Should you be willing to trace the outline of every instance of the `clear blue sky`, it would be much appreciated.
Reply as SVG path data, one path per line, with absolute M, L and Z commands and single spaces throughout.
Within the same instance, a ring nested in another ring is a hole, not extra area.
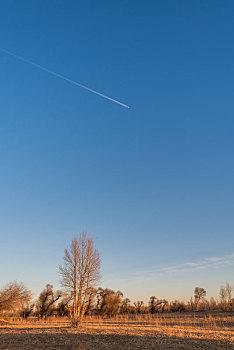
M 233 283 L 234 247 L 233 225 L 234 221 L 234 120 L 233 116 L 234 98 L 234 33 L 233 29 L 234 1 L 182 1 L 54 1 L 23 1 L 2 0 L 0 10 L 0 46 L 132 106 L 128 110 L 5 54 L 0 52 L 0 240 L 1 287 L 9 280 L 21 280 L 37 294 L 48 282 L 59 288 L 58 264 L 62 263 L 63 253 L 75 233 L 86 229 L 93 238 L 102 258 L 102 286 L 121 290 L 131 299 L 147 300 L 149 296 L 189 298 L 195 286 L 206 287 L 209 296 L 217 292 L 221 284 Z

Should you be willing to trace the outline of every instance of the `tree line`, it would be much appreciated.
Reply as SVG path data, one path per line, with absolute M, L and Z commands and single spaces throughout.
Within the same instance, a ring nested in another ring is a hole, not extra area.
M 84 232 L 78 236 L 74 237 L 69 248 L 65 250 L 64 259 L 64 263 L 59 268 L 62 290 L 54 291 L 52 284 L 47 284 L 40 294 L 37 300 L 32 301 L 32 293 L 23 283 L 11 282 L 0 290 L 0 316 L 16 315 L 26 318 L 33 315 L 39 318 L 45 318 L 50 316 L 63 317 L 68 317 L 72 325 L 77 327 L 81 324 L 85 315 L 97 315 L 103 317 L 111 317 L 121 314 L 137 314 L 192 311 L 211 310 L 230 311 L 234 311 L 234 296 L 233 298 L 234 287 L 228 283 L 224 286 L 220 286 L 219 297 L 217 300 L 212 297 L 208 300 L 206 297 L 207 291 L 203 288 L 197 286 L 194 290 L 194 294 L 190 301 L 186 303 L 182 301 L 176 300 L 170 302 L 166 299 L 160 299 L 155 296 L 150 297 L 146 306 L 143 301 L 136 301 L 132 303 L 127 297 L 126 299 L 121 291 L 116 291 L 106 288 L 97 287 L 100 277 L 100 257 L 92 239 Z

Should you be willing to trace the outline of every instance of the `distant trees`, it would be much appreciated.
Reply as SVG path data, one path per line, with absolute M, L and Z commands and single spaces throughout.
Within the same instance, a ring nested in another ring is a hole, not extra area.
M 226 285 L 220 287 L 219 295 L 221 307 L 224 310 L 233 310 L 234 308 L 234 299 L 232 296 L 233 290 L 234 292 L 234 287 L 233 287 L 228 283 L 226 283 Z
M 65 250 L 64 260 L 64 264 L 59 267 L 61 276 L 62 277 L 61 282 L 62 285 L 72 297 L 72 306 L 70 310 L 72 325 L 76 327 L 82 323 L 83 318 L 88 306 L 88 302 L 90 298 L 90 293 L 100 279 L 100 264 L 101 262 L 98 251 L 95 249 L 93 240 L 84 232 L 78 236 L 80 237 L 73 237 L 70 248 Z
M 199 308 L 199 303 L 203 300 L 204 300 L 205 297 L 207 293 L 205 289 L 204 288 L 196 287 L 194 291 L 194 300 L 195 308 L 198 312 Z
M 140 314 L 141 313 L 143 312 L 144 306 L 144 302 L 142 301 L 138 301 L 134 302 L 134 305 L 136 313 Z
M 14 282 L 9 282 L 5 287 L 0 290 L 0 313 L 13 312 L 19 312 L 28 307 L 31 297 L 31 291 L 25 287 L 26 286 L 22 283 Z
M 122 292 L 100 287 L 96 289 L 94 287 L 90 288 L 86 298 L 84 315 L 98 315 L 104 317 L 113 317 L 119 314 L 144 314 L 148 313 L 153 314 L 157 313 L 170 312 L 194 311 L 223 310 L 233 310 L 234 308 L 233 287 L 228 283 L 225 285 L 220 287 L 220 296 L 219 300 L 215 300 L 212 296 L 208 301 L 206 298 L 207 293 L 205 289 L 197 286 L 194 290 L 194 295 L 188 303 L 178 300 L 174 300 L 169 302 L 165 299 L 160 299 L 155 296 L 151 296 L 148 303 L 148 306 L 145 306 L 143 301 L 136 301 L 131 304 L 130 300 L 124 297 Z M 66 316 L 71 314 L 73 307 L 73 297 L 71 292 L 70 294 L 64 295 L 51 307 L 51 312 L 47 312 L 48 315 L 55 313 L 60 316 Z
M 27 289 L 23 283 L 11 282 L 0 290 L 0 315 L 4 317 L 13 316 L 19 316 L 26 318 L 32 315 L 39 318 L 52 316 L 61 317 L 65 316 L 69 317 L 73 326 L 80 326 L 85 315 L 96 315 L 104 317 L 113 317 L 120 314 L 151 314 L 167 312 L 196 311 L 234 311 L 234 287 L 227 282 L 225 286 L 221 286 L 219 292 L 219 299 L 210 298 L 206 299 L 207 292 L 204 288 L 198 287 L 194 288 L 194 293 L 189 302 L 185 303 L 182 301 L 176 300 L 169 302 L 165 299 L 159 299 L 155 296 L 151 296 L 146 307 L 143 301 L 138 300 L 132 303 L 129 299 L 124 297 L 122 292 L 106 288 L 95 287 L 100 278 L 100 258 L 98 252 L 94 246 L 93 240 L 83 232 L 79 237 L 74 237 L 69 248 L 65 250 L 64 263 L 59 269 L 62 278 L 61 283 L 67 292 L 54 291 L 52 284 L 47 284 L 40 294 L 37 300 L 31 303 L 31 291 Z M 4 319 L 0 322 L 6 322 Z
M 129 314 L 131 311 L 131 302 L 129 298 L 126 298 L 122 300 L 122 304 L 120 308 L 120 313 L 125 314 Z
M 171 302 L 170 305 L 170 311 L 173 312 L 181 312 L 185 310 L 186 308 L 185 304 L 183 304 L 185 303 L 178 300 L 175 300 Z
M 51 284 L 47 284 L 45 289 L 41 292 L 37 302 L 37 306 L 38 314 L 39 314 L 41 318 L 52 315 L 53 311 L 54 311 L 56 302 L 61 298 L 62 294 L 62 292 L 60 291 L 53 292 L 53 287 Z
M 220 286 L 219 297 L 217 300 L 212 297 L 208 300 L 206 297 L 206 289 L 199 287 L 194 288 L 194 295 L 189 302 L 185 303 L 179 300 L 174 300 L 169 303 L 166 299 L 159 299 L 152 295 L 146 307 L 143 301 L 136 301 L 131 303 L 129 299 L 124 297 L 122 292 L 100 287 L 96 289 L 91 282 L 88 286 L 85 283 L 85 274 L 78 275 L 82 270 L 78 268 L 79 264 L 77 262 L 76 297 L 76 306 L 77 314 L 74 314 L 74 290 L 71 288 L 66 288 L 66 293 L 61 291 L 54 291 L 52 284 L 47 284 L 40 294 L 38 299 L 32 303 L 31 300 L 31 292 L 21 283 L 14 282 L 8 283 L 5 287 L 0 290 L 0 315 L 5 316 L 19 316 L 26 318 L 33 315 L 42 318 L 46 318 L 50 316 L 62 317 L 66 316 L 70 318 L 73 325 L 78 326 L 82 321 L 84 315 L 98 315 L 104 317 L 114 317 L 120 314 L 151 314 L 167 312 L 198 311 L 209 311 L 213 310 L 220 311 L 230 311 L 234 310 L 233 287 L 228 283 L 224 286 Z M 83 277 L 83 284 L 79 283 Z M 85 256 L 85 249 L 82 254 Z M 72 254 L 69 250 L 68 254 Z
M 168 301 L 165 299 L 158 299 L 154 296 L 151 296 L 149 302 L 149 311 L 152 315 L 153 314 L 156 312 L 164 312 L 165 309 L 168 304 Z
M 55 314 L 60 317 L 69 316 L 70 312 L 70 303 L 71 299 L 67 294 L 63 294 L 62 297 L 57 304 L 56 308 L 54 310 Z
M 214 297 L 211 297 L 209 301 L 209 309 L 212 310 L 216 310 L 217 308 L 217 303 Z
M 116 292 L 107 288 L 106 289 L 100 288 L 98 288 L 97 293 L 97 306 L 96 310 L 99 315 L 106 315 L 110 317 L 112 317 L 119 313 L 122 303 L 122 299 L 123 295 L 122 292 L 118 291 Z
M 157 298 L 155 296 L 151 296 L 149 302 L 149 311 L 152 315 L 153 314 L 156 312 L 157 302 Z

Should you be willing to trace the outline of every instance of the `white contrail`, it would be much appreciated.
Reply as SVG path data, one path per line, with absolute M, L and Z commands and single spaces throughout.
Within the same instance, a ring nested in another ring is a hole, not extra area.
M 131 107 L 121 102 L 103 94 L 86 86 L 68 78 L 60 74 L 48 69 L 21 56 L 15 54 L 5 49 L 1 48 L 0 47 L 0 51 L 1 51 L 10 55 L 22 61 L 31 65 L 44 71 L 53 75 L 70 83 L 80 87 L 93 93 L 111 101 L 120 105 L 126 108 L 130 108 Z

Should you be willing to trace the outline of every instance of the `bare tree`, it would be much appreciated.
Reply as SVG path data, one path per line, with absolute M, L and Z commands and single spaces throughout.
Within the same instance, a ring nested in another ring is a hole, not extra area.
M 154 313 L 159 311 L 163 312 L 165 308 L 168 303 L 169 302 L 165 299 L 158 299 L 154 296 L 151 296 L 149 302 L 149 311 L 151 314 L 155 314 Z
M 124 298 L 126 299 L 123 299 L 120 311 L 121 313 L 126 314 L 130 312 L 131 305 L 130 304 L 130 299 L 128 298 Z
M 219 293 L 220 303 L 221 308 L 224 310 L 226 309 L 227 300 L 226 289 L 223 285 L 222 287 L 221 285 Z
M 168 301 L 165 299 L 158 299 L 154 296 L 151 296 L 149 301 L 149 305 L 148 309 L 151 314 L 154 314 L 156 312 L 164 312 L 166 307 L 168 306 Z
M 149 302 L 149 311 L 151 314 L 155 314 L 154 313 L 156 309 L 157 299 L 155 296 L 151 296 Z
M 49 316 L 52 314 L 55 307 L 56 302 L 61 298 L 63 292 L 59 291 L 54 292 L 53 290 L 53 286 L 49 284 L 47 284 L 45 289 L 41 292 L 37 303 L 38 312 L 41 318 Z
M 26 319 L 30 316 L 31 312 L 35 309 L 34 308 L 35 305 L 33 304 L 29 305 L 31 304 L 27 304 L 26 306 L 22 308 L 22 310 L 21 314 L 22 318 Z
M 144 304 L 144 302 L 142 301 L 138 301 L 134 302 L 134 305 L 136 313 L 140 314 L 141 313 L 143 312 Z
M 100 259 L 98 251 L 95 249 L 93 240 L 84 232 L 78 236 L 80 237 L 75 236 L 72 241 L 70 248 L 65 250 L 64 261 L 64 265 L 59 267 L 60 273 L 62 278 L 61 283 L 64 288 L 69 292 L 72 297 L 73 303 L 70 313 L 72 324 L 76 327 L 82 323 L 83 317 L 88 307 L 89 295 L 99 280 L 100 278 Z
M 221 286 L 220 289 L 219 293 L 221 308 L 224 310 L 232 310 L 233 306 L 233 302 L 232 293 L 234 289 L 229 283 L 226 283 L 226 286 Z
M 233 300 L 232 296 L 233 288 L 229 283 L 226 283 L 226 288 L 225 286 L 226 291 L 227 303 L 227 308 L 228 310 L 232 310 L 232 298 Z
M 205 297 L 207 292 L 206 291 L 204 288 L 196 287 L 194 291 L 194 295 L 195 305 L 197 312 L 199 309 L 199 303 L 203 300 L 204 300 Z
M 25 287 L 23 283 L 14 282 L 10 282 L 1 290 L 0 291 L 0 313 L 4 311 L 5 312 L 13 312 L 20 311 L 25 307 L 27 307 L 31 298 L 31 292 Z

